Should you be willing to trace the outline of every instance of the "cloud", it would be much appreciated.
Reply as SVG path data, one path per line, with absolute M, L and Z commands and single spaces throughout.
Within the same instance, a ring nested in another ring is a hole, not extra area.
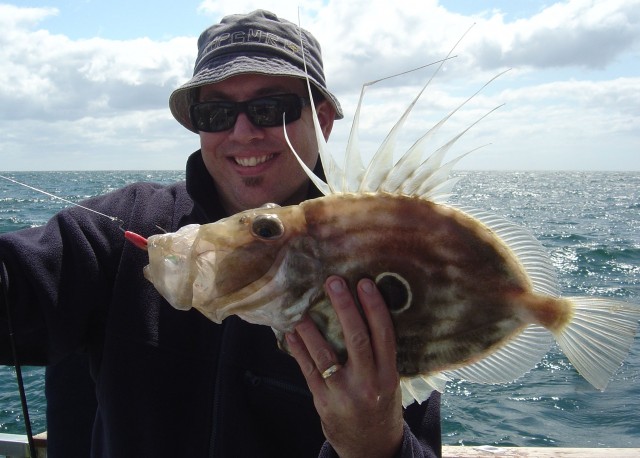
M 552 68 L 575 68 L 602 69 L 629 52 L 638 55 L 640 48 L 640 0 L 610 0 L 606 2 L 589 0 L 574 0 L 554 3 L 529 17 L 509 21 L 500 9 L 484 10 L 473 16 L 464 15 L 447 10 L 435 0 L 416 2 L 412 0 L 352 0 L 348 1 L 306 2 L 300 10 L 300 23 L 315 34 L 322 44 L 329 81 L 337 92 L 352 92 L 365 82 L 442 59 L 466 31 L 471 29 L 455 50 L 458 73 L 481 80 L 501 69 L 512 67 L 524 72 Z M 208 0 L 201 3 L 200 9 L 214 16 L 215 21 L 227 14 L 259 8 L 267 9 L 296 22 L 299 2 L 291 1 L 250 1 L 229 3 Z M 421 75 L 411 75 L 402 82 L 419 82 Z M 455 78 L 455 73 L 440 76 Z
M 19 25 L 29 26 L 37 24 L 47 17 L 54 16 L 59 13 L 59 9 L 50 7 L 30 8 L 18 7 L 14 5 L 6 4 L 0 4 L 0 24 L 6 31 L 8 27 Z
M 0 34 L 0 59 L 4 62 L 0 75 L 0 108 L 0 119 L 51 119 L 78 120 L 98 108 L 108 115 L 124 110 L 154 109 L 165 107 L 169 91 L 189 77 L 195 55 L 195 39 L 191 37 L 177 38 L 162 42 L 155 42 L 145 38 L 123 41 L 100 39 L 72 40 L 65 36 L 52 34 L 45 30 L 36 28 L 42 21 L 57 11 L 49 8 L 18 8 L 0 4 L 3 30 Z
M 640 43 L 640 2 L 636 1 L 610 0 L 606 1 L 573 1 L 553 5 L 528 20 L 521 20 L 507 26 L 511 36 L 508 49 L 503 49 L 502 62 L 507 65 L 523 65 L 541 68 L 554 67 L 580 66 L 601 69 L 629 50 L 637 50 Z
M 638 65 L 640 50 L 640 0 L 574 1 L 555 2 L 530 15 L 513 20 L 504 12 L 493 8 L 473 15 L 451 12 L 434 0 L 374 0 L 330 1 L 313 0 L 300 8 L 300 22 L 322 42 L 328 83 L 345 108 L 346 120 L 336 123 L 331 143 L 335 152 L 344 149 L 361 84 L 444 58 L 466 31 L 470 30 L 453 53 L 458 56 L 445 64 L 407 122 L 402 137 L 412 140 L 502 69 L 513 67 L 512 71 L 495 82 L 447 123 L 443 137 L 454 134 L 500 103 L 507 104 L 470 131 L 461 142 L 461 152 L 488 142 L 492 145 L 463 163 L 473 167 L 492 168 L 544 167 L 553 168 L 584 164 L 576 158 L 600 147 L 627 153 L 622 160 L 629 160 L 631 150 L 636 151 L 640 135 L 640 80 Z M 198 29 L 190 35 L 158 40 L 143 38 L 120 40 L 104 38 L 75 39 L 47 30 L 47 20 L 62 14 L 56 9 L 0 5 L 0 147 L 1 167 L 33 168 L 34 160 L 40 169 L 79 167 L 118 168 L 182 168 L 186 154 L 197 147 L 197 138 L 173 121 L 168 109 L 168 96 L 174 88 L 190 78 L 195 58 Z M 433 72 L 432 67 L 383 82 L 368 90 L 361 126 L 362 145 L 372 150 Z M 224 15 L 263 7 L 296 21 L 299 1 L 241 1 L 231 2 L 201 1 L 198 11 L 216 22 Z M 626 166 L 622 162 L 608 161 L 606 165 Z M 636 158 L 633 166 L 640 170 L 640 160 Z M 72 157 L 66 164 L 61 157 Z

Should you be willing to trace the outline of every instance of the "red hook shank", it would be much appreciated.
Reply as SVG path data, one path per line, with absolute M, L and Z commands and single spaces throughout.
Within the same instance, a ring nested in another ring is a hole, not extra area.
M 124 235 L 126 240 L 127 240 L 137 247 L 146 251 L 147 249 L 147 239 L 140 235 L 136 233 L 129 231 L 124 231 Z

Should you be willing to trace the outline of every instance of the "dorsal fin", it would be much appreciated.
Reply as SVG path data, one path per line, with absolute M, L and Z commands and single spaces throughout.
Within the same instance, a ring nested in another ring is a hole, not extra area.
M 560 291 L 555 269 L 546 250 L 530 231 L 490 212 L 468 207 L 455 205 L 456 208 L 481 222 L 497 235 L 513 252 L 522 265 L 532 283 L 533 291 L 555 297 L 560 297 Z
M 444 64 L 451 56 L 454 50 L 470 30 L 469 28 L 460 38 L 451 49 L 445 58 L 440 63 L 432 75 L 414 98 L 400 118 L 392 128 L 383 141 L 371 160 L 362 178 L 358 191 L 363 192 L 373 192 L 381 190 L 384 182 L 389 174 L 392 174 L 395 168 L 393 165 L 393 154 L 397 136 L 409 115 L 418 101 L 433 79 L 439 72 Z M 405 155 L 412 153 L 413 149 L 409 149 Z M 368 84 L 375 84 L 379 80 Z
M 472 150 L 443 165 L 443 158 L 462 135 L 497 108 L 491 110 L 437 149 L 423 161 L 423 151 L 425 146 L 442 125 L 487 86 L 505 72 L 500 73 L 492 78 L 437 123 L 412 145 L 395 164 L 393 163 L 394 149 L 397 137 L 406 120 L 419 99 L 447 60 L 451 59 L 454 50 L 470 29 L 461 36 L 443 60 L 431 64 L 366 83 L 362 86 L 347 144 L 342 169 L 328 149 L 318 118 L 315 106 L 311 105 L 319 156 L 325 172 L 326 182 L 316 176 L 308 166 L 304 164 L 292 146 L 285 127 L 285 139 L 305 172 L 324 195 L 343 193 L 370 192 L 383 192 L 423 197 L 438 202 L 445 202 L 458 179 L 450 176 L 451 169 L 463 157 L 478 148 Z M 396 77 L 435 64 L 439 65 L 387 135 L 365 168 L 359 145 L 359 125 L 364 96 L 367 88 L 384 80 Z M 304 45 L 300 31 L 300 43 L 303 48 L 303 62 L 306 73 L 306 61 L 304 57 Z M 312 97 L 310 80 L 307 78 L 308 97 Z
M 359 134 L 358 136 L 360 114 L 363 100 L 367 84 L 362 87 L 350 132 L 346 148 L 344 166 L 346 171 L 350 171 L 342 175 L 343 182 L 340 190 L 344 192 L 355 192 L 359 187 L 365 172 L 365 169 L 359 147 Z
M 299 27 L 299 36 L 305 74 L 309 99 L 312 101 L 311 106 L 317 145 L 319 150 L 319 154 L 327 179 L 327 183 L 318 177 L 302 160 L 295 150 L 289 139 L 286 127 L 285 116 L 283 112 L 283 127 L 285 139 L 290 149 L 309 178 L 324 195 L 328 195 L 336 193 L 337 188 L 335 184 L 343 175 L 345 171 L 340 170 L 338 165 L 332 156 L 327 150 L 327 143 L 324 137 L 322 129 L 320 125 L 315 106 L 307 69 L 303 36 L 301 27 Z
M 454 114 L 488 85 L 507 71 L 504 71 L 494 77 L 486 83 L 476 92 L 453 110 L 417 141 L 407 153 L 396 165 L 389 175 L 396 175 L 392 180 L 399 182 L 394 190 L 387 191 L 409 195 L 416 195 L 433 200 L 438 197 L 442 197 L 441 193 L 436 192 L 437 188 L 449 180 L 451 170 L 458 161 L 468 154 L 480 148 L 476 148 L 456 158 L 443 166 L 440 165 L 446 154 L 457 141 L 469 130 L 494 111 L 498 109 L 501 105 L 490 110 L 435 151 L 416 168 L 411 169 L 401 164 L 404 157 L 415 154 L 411 150 L 420 150 L 428 138 Z M 390 187 L 395 183 L 390 183 L 386 186 Z M 381 185 L 385 188 L 385 182 Z

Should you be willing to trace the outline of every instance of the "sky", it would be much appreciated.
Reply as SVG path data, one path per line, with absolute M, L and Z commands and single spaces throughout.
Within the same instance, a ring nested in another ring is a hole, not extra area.
M 226 15 L 265 8 L 310 30 L 322 44 L 328 86 L 341 102 L 346 118 L 335 123 L 328 148 L 339 159 L 345 149 L 362 84 L 441 60 L 455 47 L 451 58 L 434 74 L 437 64 L 369 86 L 364 97 L 358 135 L 363 154 L 370 156 L 423 86 L 430 81 L 398 137 L 397 157 L 430 128 L 496 76 L 502 74 L 456 112 L 434 136 L 425 153 L 431 152 L 472 125 L 449 152 L 451 158 L 473 151 L 459 162 L 458 169 L 487 170 L 601 170 L 640 171 L 640 0 L 496 1 L 470 0 L 279 0 L 222 2 L 218 0 L 157 0 L 150 2 L 115 0 L 25 0 L 0 4 L 0 171 L 45 170 L 182 170 L 188 155 L 199 148 L 199 138 L 173 120 L 167 105 L 170 92 L 191 78 L 199 33 Z

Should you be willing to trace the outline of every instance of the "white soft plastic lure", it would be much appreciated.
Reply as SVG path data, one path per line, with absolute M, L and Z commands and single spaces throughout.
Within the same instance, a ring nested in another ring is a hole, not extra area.
M 634 338 L 640 313 L 639 306 L 603 298 L 560 298 L 553 268 L 545 251 L 529 231 L 484 212 L 465 210 L 444 203 L 456 180 L 448 176 L 457 159 L 442 165 L 445 154 L 468 128 L 423 159 L 422 152 L 433 135 L 466 101 L 447 115 L 414 144 L 396 163 L 392 163 L 396 136 L 430 79 L 389 133 L 368 165 L 364 167 L 357 141 L 358 123 L 366 84 L 362 89 L 342 168 L 329 153 L 313 107 L 316 132 L 326 183 L 300 162 L 310 178 L 325 196 L 286 207 L 271 205 L 243 212 L 211 224 L 185 226 L 175 233 L 155 235 L 148 238 L 149 264 L 143 273 L 175 308 L 195 308 L 217 323 L 234 314 L 250 322 L 271 326 L 285 350 L 284 333 L 291 331 L 305 313 L 311 316 L 344 362 L 347 356 L 339 322 L 323 289 L 324 279 L 333 274 L 344 277 L 354 292 L 357 281 L 365 276 L 374 279 L 386 299 L 395 326 L 404 405 L 426 399 L 433 388 L 441 390 L 450 377 L 483 383 L 508 383 L 535 367 L 555 340 L 579 372 L 595 387 L 602 390 L 626 356 Z

